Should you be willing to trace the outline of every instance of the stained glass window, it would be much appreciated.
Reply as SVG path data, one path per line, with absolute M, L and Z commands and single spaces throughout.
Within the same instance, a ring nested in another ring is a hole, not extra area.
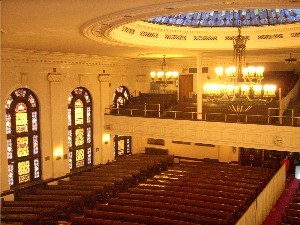
M 78 129 L 76 129 L 75 134 L 75 144 L 76 146 L 80 146 L 84 144 L 84 129 L 82 128 Z
M 72 124 L 72 118 L 71 113 L 71 109 L 68 109 L 68 126 L 71 126 Z
M 28 161 L 22 161 L 24 162 L 19 162 L 18 165 L 18 171 L 19 179 L 19 183 L 22 183 L 30 181 L 30 162 Z
M 87 163 L 90 164 L 92 163 L 92 151 L 91 147 L 89 149 L 88 147 L 87 155 L 87 159 L 88 157 Z
M 11 139 L 7 139 L 7 158 L 9 159 L 13 159 L 13 153 L 12 144 L 12 140 Z
M 73 169 L 73 152 L 69 152 L 69 168 L 72 169 Z
M 82 124 L 83 124 L 83 120 L 84 118 L 83 113 L 84 115 L 83 110 L 83 102 L 79 99 L 78 98 L 75 102 L 75 125 Z
M 38 135 L 33 135 L 33 154 L 38 154 L 39 152 L 39 146 Z
M 13 100 L 12 96 L 9 96 L 6 102 L 5 109 L 10 109 L 11 104 Z
M 68 130 L 68 146 L 71 147 L 72 147 L 72 130 Z
M 91 123 L 91 107 L 87 107 L 87 123 Z
M 88 127 L 87 130 L 87 143 L 91 143 L 91 135 L 92 135 L 91 131 L 91 127 Z
M 34 161 L 34 178 L 39 178 L 40 176 L 40 168 L 39 161 L 40 160 L 36 159 Z
M 14 185 L 14 165 L 13 164 L 9 164 L 8 167 L 8 176 L 9 184 L 10 186 Z
M 30 90 L 26 88 L 19 88 L 12 92 L 11 95 L 7 98 L 5 106 L 6 112 L 6 124 L 7 146 L 8 172 L 8 181 L 11 186 L 15 186 L 22 183 L 34 181 L 41 178 L 40 170 L 41 162 L 39 139 L 39 107 L 37 99 L 34 93 Z
M 37 131 L 38 129 L 38 123 L 37 112 L 35 111 L 36 112 L 32 112 L 32 129 L 33 131 Z
M 76 168 L 84 166 L 84 163 L 85 153 L 84 149 L 78 149 L 80 150 L 76 150 Z
M 130 102 L 130 94 L 128 88 L 124 86 L 121 86 L 117 88 L 114 94 L 113 100 L 113 104 L 114 108 L 121 108 L 123 107 Z
M 87 103 L 90 103 L 90 97 L 88 93 L 86 91 L 84 94 L 84 98 L 85 98 Z
M 11 134 L 11 115 L 10 114 L 6 114 L 6 134 Z
M 92 99 L 90 94 L 86 88 L 80 87 L 76 87 L 71 93 L 68 98 L 68 135 L 69 157 L 69 166 L 71 170 L 82 167 L 92 164 L 93 158 L 92 150 L 93 145 L 92 140 L 93 133 L 92 126 Z
M 18 105 L 17 103 L 15 116 L 16 124 L 16 132 L 19 133 L 28 132 L 28 123 L 27 112 L 27 108 L 25 104 L 23 103 L 19 103 Z
M 20 159 L 20 157 L 28 156 L 29 154 L 28 137 L 21 137 L 17 138 L 17 155 Z
M 36 107 L 36 105 L 35 98 L 30 94 L 28 97 L 28 101 L 30 102 L 31 106 L 32 107 Z

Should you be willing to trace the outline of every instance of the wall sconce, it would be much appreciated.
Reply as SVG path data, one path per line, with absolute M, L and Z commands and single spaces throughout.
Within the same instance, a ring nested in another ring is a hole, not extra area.
M 110 134 L 104 134 L 103 136 L 103 140 L 104 144 L 108 144 L 110 140 Z
M 61 148 L 57 148 L 54 152 L 54 157 L 55 155 L 56 160 L 60 160 L 63 154 L 63 150 Z
M 232 153 L 236 153 L 236 149 L 237 151 L 236 147 L 233 147 L 232 151 L 234 152 Z

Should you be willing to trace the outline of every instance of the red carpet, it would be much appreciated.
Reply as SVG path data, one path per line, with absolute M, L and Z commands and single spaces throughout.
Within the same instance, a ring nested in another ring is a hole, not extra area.
M 298 179 L 289 179 L 286 184 L 286 188 L 282 194 L 273 207 L 269 214 L 265 220 L 262 225 L 278 225 L 281 223 L 285 210 L 288 206 L 290 202 L 297 190 L 300 184 L 300 180 Z

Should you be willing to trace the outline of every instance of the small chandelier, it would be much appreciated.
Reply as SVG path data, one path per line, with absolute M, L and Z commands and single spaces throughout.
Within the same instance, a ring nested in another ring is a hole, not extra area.
M 209 101 L 228 105 L 230 110 L 237 113 L 243 113 L 251 109 L 255 105 L 265 105 L 271 102 L 276 95 L 276 85 L 267 84 L 263 85 L 261 83 L 264 77 L 264 67 L 256 67 L 252 66 L 246 67 L 245 56 L 246 43 L 247 39 L 246 37 L 241 35 L 241 27 L 238 30 L 238 35 L 233 39 L 234 55 L 233 61 L 234 65 L 225 69 L 222 67 L 215 68 L 216 77 L 219 83 L 213 84 L 208 83 L 204 85 L 204 92 L 207 96 Z
M 161 69 L 161 71 L 157 72 L 152 71 L 150 74 L 152 81 L 158 84 L 164 88 L 165 89 L 169 84 L 173 84 L 174 82 L 174 81 L 178 80 L 179 72 L 175 71 L 168 71 L 168 68 L 166 64 L 165 55 L 163 55 L 163 61 Z
M 290 57 L 285 59 L 285 63 L 290 63 L 288 64 L 293 63 L 295 64 L 297 61 L 297 59 L 296 58 L 292 58 L 291 54 L 293 53 L 290 53 Z

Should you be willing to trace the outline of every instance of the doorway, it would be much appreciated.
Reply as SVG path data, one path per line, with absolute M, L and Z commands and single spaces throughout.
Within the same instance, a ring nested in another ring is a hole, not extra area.
M 179 76 L 179 102 L 187 102 L 190 97 L 191 97 L 190 94 L 191 93 L 193 92 L 193 75 L 191 74 L 187 75 L 183 75 Z
M 116 158 L 122 156 L 128 155 L 131 154 L 131 136 L 115 135 L 114 140 L 114 157 Z

